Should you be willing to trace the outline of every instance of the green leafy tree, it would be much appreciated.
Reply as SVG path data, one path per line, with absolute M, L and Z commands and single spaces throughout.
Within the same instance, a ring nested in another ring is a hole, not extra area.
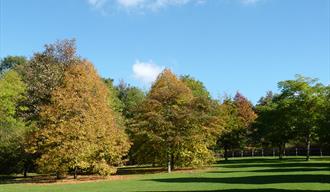
M 12 69 L 16 69 L 23 65 L 27 63 L 27 59 L 25 57 L 21 56 L 8 56 L 4 58 L 0 61 L 0 74 L 6 72 L 8 70 Z
M 132 86 L 128 85 L 123 81 L 121 81 L 119 85 L 116 87 L 117 91 L 117 94 L 119 99 L 122 103 L 122 112 L 124 116 L 128 119 L 134 118 L 133 117 L 135 112 L 139 105 L 143 102 L 145 98 L 145 94 L 142 90 L 137 87 Z
M 127 162 L 131 164 L 135 164 L 139 161 L 136 158 L 136 154 L 139 153 L 140 147 L 141 146 L 143 145 L 144 139 L 139 137 L 134 134 L 133 125 L 132 127 L 134 117 L 138 114 L 138 109 L 141 105 L 143 102 L 145 98 L 145 94 L 143 91 L 136 87 L 128 85 L 123 81 L 122 80 L 118 86 L 116 86 L 116 88 L 117 96 L 121 103 L 121 113 L 125 120 L 126 131 L 128 134 L 132 143 L 132 145 L 128 154 L 129 162 Z
M 279 151 L 279 159 L 283 159 L 285 146 L 295 135 L 294 117 L 293 115 L 294 109 L 291 104 L 292 101 L 285 98 L 279 95 L 267 94 L 266 97 L 262 98 L 257 105 L 256 109 L 258 116 L 253 126 L 256 130 L 254 134 L 265 146 L 270 145 L 274 147 L 278 147 Z
M 20 76 L 14 70 L 10 70 L 0 75 L 0 173 L 18 173 L 23 171 L 25 165 L 24 162 L 24 153 L 25 155 L 24 147 L 24 143 L 26 134 L 29 130 L 25 123 L 22 119 L 17 116 L 17 109 L 18 103 L 24 100 L 24 96 L 26 89 L 26 85 L 22 82 Z
M 321 109 L 321 118 L 320 125 L 317 131 L 318 138 L 321 145 L 325 147 L 330 147 L 330 85 L 327 86 L 323 88 L 323 101 Z
M 113 79 L 109 78 L 103 78 L 104 83 L 105 83 L 109 90 L 109 101 L 110 105 L 115 112 L 122 114 L 123 110 L 123 103 L 120 99 L 118 95 L 119 95 L 119 92 L 116 87 L 113 83 Z
M 306 160 L 309 160 L 310 156 L 310 149 L 311 143 L 316 137 L 316 131 L 318 128 L 320 120 L 322 117 L 320 111 L 322 104 L 322 90 L 323 84 L 317 83 L 317 79 L 313 79 L 305 77 L 298 75 L 295 80 L 289 80 L 280 82 L 279 86 L 281 90 L 281 97 L 285 97 L 286 99 L 291 101 L 291 107 L 294 108 L 294 112 L 292 116 L 294 118 L 294 123 L 296 130 L 298 136 L 303 139 L 306 144 Z
M 99 77 L 92 65 L 88 61 L 84 61 L 78 64 L 73 65 L 65 72 L 62 85 L 54 89 L 51 95 L 51 103 L 42 107 L 41 117 L 43 126 L 37 133 L 37 139 L 41 155 L 38 161 L 39 168 L 42 172 L 51 173 L 55 173 L 59 176 L 71 171 L 76 178 L 78 171 L 86 171 L 106 175 L 116 172 L 115 166 L 122 164 L 122 158 L 127 152 L 130 146 L 124 130 L 118 127 L 115 116 L 109 104 L 109 90 Z

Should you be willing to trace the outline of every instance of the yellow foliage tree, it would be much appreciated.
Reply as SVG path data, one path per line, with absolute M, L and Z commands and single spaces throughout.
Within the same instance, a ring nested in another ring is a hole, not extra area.
M 50 104 L 42 107 L 41 114 L 43 127 L 37 133 L 38 146 L 42 155 L 37 162 L 42 172 L 55 173 L 59 176 L 73 171 L 75 179 L 78 171 L 87 171 L 104 175 L 112 174 L 116 171 L 115 166 L 122 162 L 122 158 L 127 152 L 130 146 L 128 138 L 123 129 L 117 126 L 116 119 L 109 103 L 109 91 L 96 72 L 92 64 L 86 61 L 70 66 L 64 75 L 63 83 L 52 92 Z

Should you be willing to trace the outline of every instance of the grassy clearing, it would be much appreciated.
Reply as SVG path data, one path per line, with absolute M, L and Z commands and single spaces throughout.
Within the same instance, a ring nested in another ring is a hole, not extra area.
M 168 174 L 163 172 L 151 174 L 147 173 L 149 168 L 135 168 L 133 167 L 120 170 L 124 175 L 112 177 L 117 179 L 103 181 L 69 184 L 58 183 L 52 184 L 35 184 L 31 183 L 19 184 L 0 184 L 0 192 L 22 191 L 30 192 L 55 192 L 59 191 L 82 192 L 82 191 L 95 192 L 126 191 L 144 192 L 151 191 L 169 191 L 173 192 L 180 191 L 239 192 L 265 191 L 276 192 L 281 192 L 296 191 L 300 192 L 321 191 L 330 191 L 330 158 L 317 158 L 307 162 L 300 158 L 291 158 L 280 161 L 276 159 L 266 158 L 250 158 L 246 159 L 232 159 L 227 162 L 221 161 L 209 169 L 194 171 L 181 171 Z

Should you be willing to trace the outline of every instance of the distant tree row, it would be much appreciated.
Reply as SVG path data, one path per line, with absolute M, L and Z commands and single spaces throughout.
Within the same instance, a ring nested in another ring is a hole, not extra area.
M 93 174 L 108 175 L 116 172 L 116 167 L 126 164 L 148 164 L 167 167 L 169 172 L 177 167 L 199 167 L 211 164 L 215 159 L 215 152 L 221 152 L 227 160 L 229 150 L 258 147 L 278 147 L 280 151 L 279 157 L 282 158 L 286 144 L 296 141 L 302 142 L 306 147 L 308 160 L 311 143 L 316 143 L 320 146 L 330 146 L 330 88 L 319 83 L 314 79 L 299 76 L 294 80 L 283 81 L 279 83 L 280 93 L 268 92 L 255 106 L 239 92 L 233 98 L 227 97 L 220 101 L 212 98 L 203 83 L 188 75 L 178 77 L 167 68 L 160 74 L 147 93 L 122 81 L 117 87 L 110 78 L 106 79 L 100 77 L 90 62 L 77 56 L 74 40 L 64 40 L 45 46 L 45 51 L 36 53 L 30 58 L 15 56 L 9 56 L 2 59 L 0 66 L 0 174 L 36 172 L 52 174 L 61 177 L 71 173 L 76 178 L 78 174 Z

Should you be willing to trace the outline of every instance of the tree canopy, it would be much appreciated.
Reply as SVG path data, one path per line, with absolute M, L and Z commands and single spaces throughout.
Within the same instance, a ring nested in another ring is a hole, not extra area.
M 109 107 L 108 98 L 108 89 L 96 73 L 92 65 L 87 60 L 69 67 L 64 76 L 63 84 L 54 90 L 51 95 L 51 104 L 42 107 L 41 115 L 44 126 L 38 133 L 38 144 L 42 153 L 41 158 L 37 161 L 43 171 L 50 172 L 55 172 L 59 174 L 63 174 L 70 171 L 85 170 L 91 170 L 96 173 L 107 175 L 115 172 L 114 166 L 122 163 L 122 156 L 126 154 L 129 148 L 129 142 L 124 130 L 117 127 L 112 109 Z

